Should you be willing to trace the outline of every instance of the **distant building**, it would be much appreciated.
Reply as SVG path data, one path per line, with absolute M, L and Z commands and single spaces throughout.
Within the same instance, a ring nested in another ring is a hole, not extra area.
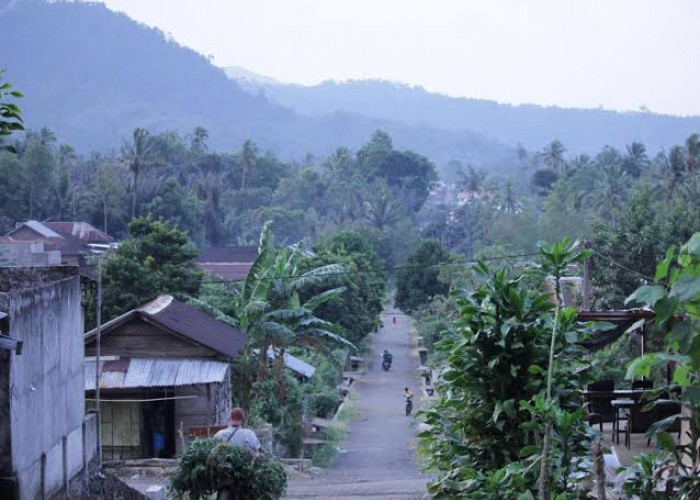
M 39 267 L 61 265 L 61 252 L 57 250 L 50 251 L 45 249 L 44 241 L 16 241 L 8 237 L 0 237 L 0 266 Z
M 230 365 L 246 344 L 245 334 L 165 294 L 147 304 L 124 314 L 104 324 L 101 330 L 101 358 L 99 376 L 103 455 L 104 459 L 169 458 L 180 452 L 191 427 L 226 424 L 229 416 L 232 401 Z M 84 384 L 88 405 L 94 405 L 96 369 L 96 329 L 85 335 L 86 373 Z
M 67 486 L 95 455 L 97 422 L 94 415 L 85 416 L 83 335 L 78 268 L 73 266 L 32 268 L 0 267 L 0 390 L 0 497 L 4 500 L 31 500 L 49 497 Z
M 115 243 L 114 238 L 86 222 L 40 222 L 30 221 L 18 223 L 14 229 L 5 235 L 3 239 L 4 244 L 22 242 L 43 242 L 45 252 L 60 251 L 61 264 L 76 265 L 81 266 L 81 271 L 89 265 L 87 257 L 103 253 Z
M 199 267 L 209 274 L 220 279 L 233 281 L 244 280 L 258 256 L 258 248 L 253 246 L 238 246 L 228 245 L 226 246 L 212 246 L 201 253 L 197 260 Z

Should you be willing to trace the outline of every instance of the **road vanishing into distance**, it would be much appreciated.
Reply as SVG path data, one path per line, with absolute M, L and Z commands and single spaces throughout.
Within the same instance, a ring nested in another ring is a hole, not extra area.
M 420 473 L 415 462 L 416 432 L 413 418 L 404 416 L 403 387 L 410 387 L 414 393 L 415 404 L 414 408 L 418 406 L 420 395 L 420 381 L 417 370 L 419 357 L 411 344 L 411 320 L 397 309 L 387 309 L 383 318 L 384 326 L 374 337 L 371 355 L 365 362 L 365 374 L 359 374 L 355 383 L 357 412 L 349 427 L 349 433 L 333 466 L 310 478 L 291 479 L 285 499 L 289 500 L 312 499 L 353 500 L 363 497 L 391 500 L 410 500 L 424 498 L 426 484 L 430 478 Z M 390 372 L 384 372 L 381 367 L 381 353 L 387 348 L 393 355 L 393 364 Z M 396 324 L 391 320 L 396 316 Z

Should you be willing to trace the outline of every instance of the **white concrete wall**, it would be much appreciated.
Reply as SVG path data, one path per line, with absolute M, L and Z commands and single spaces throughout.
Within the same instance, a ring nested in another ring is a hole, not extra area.
M 83 459 L 84 379 L 83 366 L 84 350 L 79 278 L 75 275 L 49 284 L 41 284 L 10 294 L 10 335 L 24 342 L 22 355 L 12 357 L 10 371 L 10 404 L 12 443 L 12 466 L 18 477 L 21 500 L 33 500 L 41 491 L 42 471 L 42 455 L 45 455 L 45 492 L 50 493 L 62 488 L 67 475 L 69 479 L 82 468 Z

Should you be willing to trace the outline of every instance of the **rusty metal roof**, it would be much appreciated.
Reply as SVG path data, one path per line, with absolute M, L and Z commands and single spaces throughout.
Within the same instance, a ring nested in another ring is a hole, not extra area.
M 111 370 L 109 363 L 116 364 L 113 360 L 101 362 L 101 371 L 99 384 L 101 389 L 126 389 L 168 387 L 224 382 L 227 377 L 228 363 L 218 361 L 191 359 L 129 358 L 122 358 L 118 360 L 119 370 Z M 96 361 L 88 358 L 85 362 L 85 390 L 95 390 L 95 369 Z M 125 366 L 126 370 L 120 369 Z

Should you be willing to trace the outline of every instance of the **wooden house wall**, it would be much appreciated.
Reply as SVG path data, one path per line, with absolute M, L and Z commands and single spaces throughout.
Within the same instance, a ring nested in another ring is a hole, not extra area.
M 134 319 L 116 327 L 108 333 L 101 337 L 101 356 L 168 357 L 215 358 L 214 352 L 204 347 L 180 338 L 140 319 Z M 93 338 L 86 346 L 86 356 L 95 356 L 95 341 Z
M 141 407 L 139 402 L 116 402 L 102 401 L 101 405 L 101 435 L 103 450 L 103 459 L 110 460 L 131 459 L 143 457 L 141 437 Z
M 175 388 L 175 396 L 197 396 L 196 398 L 176 399 L 175 404 L 175 421 L 178 431 L 182 430 L 186 445 L 188 443 L 187 436 L 189 428 L 193 426 L 218 425 L 225 425 L 229 419 L 231 407 L 231 388 L 228 373 L 225 382 L 178 387 Z M 177 444 L 177 454 L 182 452 L 182 440 L 178 439 Z

